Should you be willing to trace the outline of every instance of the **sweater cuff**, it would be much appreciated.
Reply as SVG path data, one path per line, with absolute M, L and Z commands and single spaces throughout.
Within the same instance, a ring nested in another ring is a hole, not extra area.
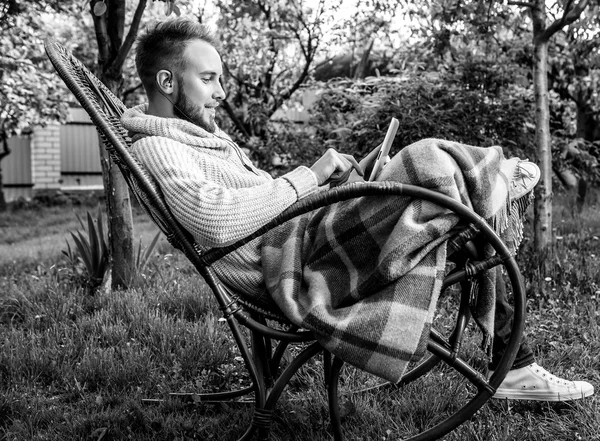
M 315 192 L 318 188 L 318 183 L 315 174 L 308 168 L 304 166 L 301 166 L 282 176 L 284 178 L 289 181 L 294 188 L 297 194 L 299 200 Z

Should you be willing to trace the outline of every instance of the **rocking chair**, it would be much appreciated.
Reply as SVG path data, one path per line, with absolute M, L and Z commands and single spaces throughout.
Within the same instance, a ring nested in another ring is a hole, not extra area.
M 375 182 L 337 187 L 300 200 L 253 234 L 231 245 L 202 253 L 188 232 L 183 229 L 166 204 L 157 185 L 130 153 L 131 142 L 119 119 L 126 108 L 84 65 L 59 44 L 50 40 L 45 43 L 46 52 L 59 75 L 88 114 L 99 132 L 105 146 L 143 208 L 175 248 L 182 251 L 210 287 L 234 338 L 245 364 L 252 385 L 237 390 L 214 393 L 196 393 L 183 396 L 195 402 L 234 401 L 246 396 L 252 397 L 253 417 L 241 440 L 247 440 L 256 435 L 259 439 L 267 439 L 275 407 L 286 386 L 299 369 L 317 355 L 323 353 L 324 376 L 328 397 L 332 436 L 337 440 L 343 440 L 338 392 L 339 374 L 345 362 L 325 351 L 310 332 L 294 327 L 276 307 L 254 303 L 231 291 L 217 276 L 211 265 L 226 254 L 292 218 L 324 206 L 353 198 L 387 195 L 407 196 L 431 201 L 456 213 L 465 228 L 447 244 L 453 254 L 454 268 L 445 276 L 444 287 L 458 286 L 462 292 L 452 331 L 441 332 L 432 329 L 425 359 L 410 367 L 399 384 L 389 386 L 402 386 L 422 377 L 443 361 L 469 386 L 466 402 L 440 422 L 409 438 L 413 440 L 431 440 L 440 438 L 473 416 L 495 392 L 510 368 L 516 356 L 524 326 L 524 290 L 516 261 L 502 241 L 483 219 L 465 206 L 443 195 L 420 187 L 387 182 Z M 469 290 L 472 276 L 503 264 L 512 286 L 515 313 L 510 342 L 498 366 L 489 379 L 468 362 L 459 353 L 467 325 L 471 319 Z M 473 242 L 475 238 L 490 244 L 497 253 L 491 259 L 481 259 Z M 283 369 L 279 370 L 286 348 L 299 343 L 297 354 Z M 247 341 L 246 334 L 251 336 L 250 345 Z

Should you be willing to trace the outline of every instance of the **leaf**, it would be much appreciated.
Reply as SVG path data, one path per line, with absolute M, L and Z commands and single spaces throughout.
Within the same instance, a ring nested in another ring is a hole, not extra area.
M 91 274 L 92 276 L 97 277 L 98 275 L 99 266 L 101 261 L 100 250 L 100 243 L 94 222 L 91 214 L 87 211 L 88 227 L 88 233 L 90 246 Z
M 105 2 L 104 0 L 100 2 L 98 2 L 95 4 L 93 9 L 94 15 L 99 16 L 103 15 L 107 10 L 107 7 Z
M 79 236 L 78 237 L 75 233 L 71 233 L 72 237 L 80 256 L 82 259 L 86 268 L 89 274 L 91 274 L 90 267 L 91 269 L 91 262 L 89 259 L 89 244 L 87 243 L 87 239 L 82 236 L 80 232 L 78 232 Z
M 148 261 L 149 260 L 158 241 L 161 235 L 161 231 L 158 231 L 157 233 L 148 247 L 147 247 L 143 256 L 142 262 L 141 262 L 144 267 Z
M 178 6 L 173 3 L 173 13 L 177 16 L 179 17 L 181 14 L 181 12 Z
M 174 8 L 174 2 L 171 0 L 167 0 L 165 3 L 164 11 L 166 16 L 168 16 L 173 12 Z
M 102 248 L 101 252 L 104 257 L 107 258 L 109 252 L 108 249 L 108 243 L 104 233 L 102 212 L 99 206 L 98 208 L 97 220 L 98 232 L 98 236 L 101 243 Z

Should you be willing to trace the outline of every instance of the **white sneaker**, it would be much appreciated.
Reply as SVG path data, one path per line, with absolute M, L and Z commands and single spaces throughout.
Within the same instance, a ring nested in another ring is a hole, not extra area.
M 501 166 L 501 170 L 505 176 L 509 179 L 509 196 L 511 201 L 516 200 L 531 192 L 535 186 L 539 181 L 541 176 L 541 172 L 538 166 L 534 163 L 530 161 L 517 158 L 511 158 L 503 162 Z
M 524 400 L 551 401 L 569 401 L 584 398 L 593 395 L 594 391 L 594 387 L 589 383 L 585 381 L 571 381 L 559 378 L 551 374 L 536 363 L 525 367 L 509 371 L 505 378 L 498 388 L 493 398 L 501 399 Z

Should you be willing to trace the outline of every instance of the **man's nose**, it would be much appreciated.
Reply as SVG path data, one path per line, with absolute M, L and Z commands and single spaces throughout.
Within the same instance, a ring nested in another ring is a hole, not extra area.
M 219 82 L 213 95 L 213 98 L 216 99 L 220 100 L 224 100 L 226 96 L 226 94 L 220 82 Z

